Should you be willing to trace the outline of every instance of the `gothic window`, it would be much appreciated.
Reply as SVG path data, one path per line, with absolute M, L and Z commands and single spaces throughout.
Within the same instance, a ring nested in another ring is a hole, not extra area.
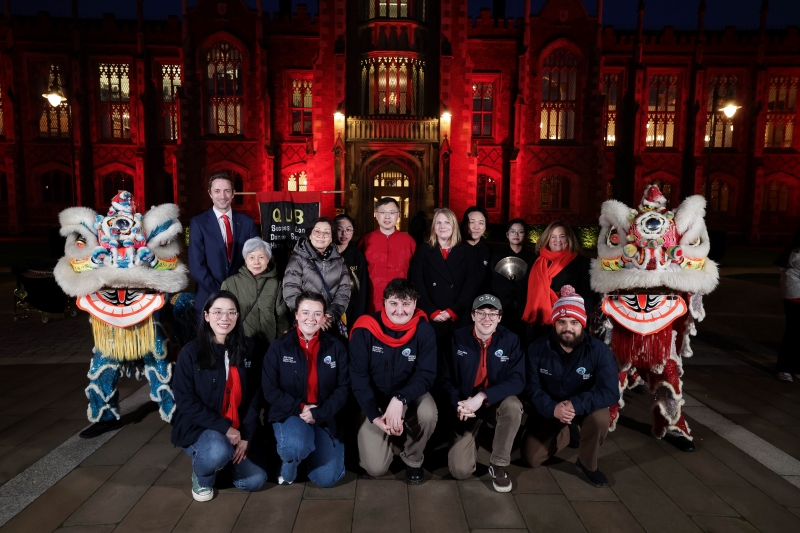
M 494 179 L 484 174 L 479 174 L 477 178 L 477 205 L 488 210 L 497 208 L 497 185 Z
M 667 208 L 672 204 L 672 184 L 664 179 L 655 179 L 650 181 L 645 184 L 645 192 L 649 186 L 654 185 L 658 187 L 662 194 L 667 200 Z
M 796 112 L 796 104 L 798 80 L 798 76 L 770 76 L 770 83 L 767 110 L 767 121 L 765 133 L 765 148 L 792 148 L 793 130 Z
M 711 212 L 723 212 L 727 213 L 729 211 L 730 195 L 730 187 L 727 182 L 718 180 L 712 180 L 711 185 L 710 192 L 709 207 Z
M 305 171 L 300 171 L 300 172 L 292 174 L 288 177 L 287 184 L 287 190 L 291 192 L 307 192 L 308 188 L 307 175 Z
M 419 17 L 424 22 L 424 10 L 425 0 L 364 0 L 364 6 L 363 15 L 366 19 L 383 18 L 405 18 L 414 16 L 414 8 L 421 12 Z
M 100 92 L 100 98 L 99 109 L 101 138 L 106 139 L 130 139 L 130 92 L 129 65 L 118 63 L 102 63 L 98 65 Z
M 473 94 L 472 123 L 472 137 L 483 136 L 489 137 L 492 136 L 493 112 L 493 82 L 474 82 L 472 86 Z
M 401 115 L 422 116 L 424 112 L 424 62 L 415 59 L 402 57 L 378 57 L 362 60 L 362 112 L 371 115 Z
M 309 79 L 292 79 L 291 109 L 292 119 L 292 134 L 312 134 L 312 81 Z
M 553 175 L 541 179 L 540 186 L 540 207 L 543 209 L 569 209 L 570 203 L 570 182 L 566 177 L 558 175 Z
M 409 177 L 404 173 L 397 171 L 383 171 L 375 176 L 372 184 L 376 187 L 409 187 Z
M 181 66 L 173 64 L 166 64 L 161 66 L 162 78 L 162 129 L 163 139 L 173 141 L 178 139 L 179 135 L 179 118 L 177 92 L 179 87 L 181 87 Z
M 41 110 L 39 121 L 39 137 L 69 137 L 70 108 L 67 101 L 63 101 L 60 105 L 53 107 L 47 99 L 42 98 L 37 100 L 40 104 Z M 47 69 L 46 74 L 42 73 L 39 81 L 37 95 L 42 94 L 47 94 L 51 86 L 56 82 L 60 87 L 64 87 L 63 79 L 60 70 L 57 65 L 42 65 L 42 70 Z
M 777 181 L 772 181 L 764 185 L 764 189 L 762 203 L 762 211 L 781 213 L 785 213 L 788 211 L 789 189 L 787 184 Z
M 119 191 L 124 190 L 133 194 L 135 193 L 134 188 L 133 176 L 125 172 L 119 171 L 115 171 L 107 174 L 102 178 L 103 202 L 109 202 Z
M 605 146 L 615 146 L 616 138 L 616 125 L 620 75 L 619 73 L 607 73 L 603 75 L 602 82 L 601 92 L 604 98 L 604 116 L 603 135 Z
M 212 135 L 239 135 L 243 133 L 243 125 L 242 121 L 243 113 L 243 57 L 241 51 L 227 41 L 221 41 L 212 47 L 207 56 L 207 96 L 208 133 Z
M 41 199 L 43 203 L 64 205 L 69 204 L 73 201 L 72 194 L 72 177 L 65 172 L 58 170 L 52 170 L 42 174 L 39 179 Z
M 707 117 L 704 144 L 707 148 L 713 137 L 714 143 L 713 148 L 731 148 L 733 144 L 734 118 L 729 118 L 719 109 L 730 101 L 734 101 L 737 95 L 737 76 L 711 76 L 709 81 L 707 97 Z M 711 131 L 714 114 L 716 115 L 714 132 Z M 716 87 L 717 99 L 714 102 L 714 93 Z
M 648 118 L 646 136 L 646 146 L 653 148 L 673 148 L 675 141 L 675 137 L 677 114 L 677 102 L 678 76 L 669 74 L 650 75 L 649 84 Z
M 6 172 L 0 172 L 0 204 L 8 203 L 8 180 Z
M 578 59 L 572 52 L 565 48 L 559 48 L 552 52 L 545 60 L 542 66 L 542 98 L 540 128 L 540 139 L 545 140 L 567 140 L 575 138 L 575 130 L 578 90 Z

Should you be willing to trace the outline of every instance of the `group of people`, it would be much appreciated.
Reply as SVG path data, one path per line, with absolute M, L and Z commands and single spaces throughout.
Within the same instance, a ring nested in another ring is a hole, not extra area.
M 355 427 L 359 464 L 369 477 L 384 476 L 397 454 L 403 460 L 407 483 L 422 483 L 425 450 L 434 434 L 443 435 L 449 445 L 448 466 L 454 479 L 467 479 L 476 469 L 478 433 L 493 432 L 489 472 L 497 492 L 510 492 L 513 484 L 506 470 L 527 403 L 527 414 L 520 454 L 534 468 L 568 444 L 580 447 L 576 464 L 593 486 L 608 484 L 597 465 L 597 453 L 609 428 L 609 408 L 619 400 L 616 364 L 608 346 L 584 332 L 596 299 L 589 286 L 589 265 L 572 230 L 560 221 L 550 224 L 536 243 L 536 254 L 524 248 L 527 226 L 521 218 L 510 221 L 507 228 L 508 245 L 494 251 L 483 238 L 489 217 L 479 206 L 468 209 L 460 225 L 451 209 L 435 209 L 428 239 L 420 244 L 395 228 L 402 211 L 394 198 L 381 198 L 374 207 L 379 228 L 354 244 L 354 222 L 347 215 L 313 221 L 307 238 L 299 240 L 284 272 L 277 272 L 269 245 L 257 237 L 252 218 L 232 210 L 233 182 L 224 172 L 208 180 L 213 208 L 191 220 L 189 251 L 190 271 L 197 283 L 198 336 L 180 352 L 172 383 L 177 407 L 171 441 L 192 457 L 194 499 L 211 500 L 218 471 L 229 468 L 236 487 L 253 492 L 268 478 L 260 449 L 265 443 L 260 426 L 274 433 L 274 450 L 280 460 L 278 484 L 294 482 L 302 465 L 308 478 L 321 487 L 331 487 L 344 476 L 346 434 L 350 398 L 354 398 L 359 422 Z M 524 273 L 509 278 L 494 270 L 508 256 L 525 262 Z

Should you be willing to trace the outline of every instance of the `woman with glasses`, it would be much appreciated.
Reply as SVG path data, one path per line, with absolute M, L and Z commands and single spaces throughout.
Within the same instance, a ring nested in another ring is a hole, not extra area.
M 492 274 L 491 261 L 493 252 L 483 235 L 486 233 L 488 221 L 488 215 L 484 208 L 476 206 L 471 206 L 464 213 L 461 225 L 461 229 L 465 242 L 474 248 L 481 278 L 478 290 L 478 294 L 491 293 Z
M 351 291 L 349 270 L 333 241 L 334 223 L 324 216 L 312 221 L 309 237 L 300 240 L 294 248 L 293 253 L 288 262 L 283 281 L 283 296 L 290 310 L 296 312 L 296 299 L 304 290 L 321 294 L 325 301 L 327 310 L 321 327 L 325 332 L 333 328 L 333 332 L 346 336 L 346 326 L 340 321 L 349 304 Z
M 506 234 L 508 245 L 501 248 L 496 248 L 490 264 L 493 276 L 491 293 L 499 298 L 503 307 L 503 325 L 523 339 L 525 338 L 525 326 L 522 320 L 522 315 L 525 308 L 527 299 L 528 273 L 536 258 L 535 253 L 524 246 L 527 229 L 527 224 L 523 219 L 517 218 L 508 222 Z M 500 261 L 509 257 L 518 259 L 527 264 L 524 272 L 515 275 L 513 280 L 494 270 Z
M 261 405 L 259 392 L 260 376 L 252 370 L 253 341 L 245 336 L 239 316 L 240 308 L 236 297 L 229 291 L 220 290 L 211 294 L 203 307 L 203 319 L 199 324 L 197 339 L 188 343 L 180 352 L 173 376 L 172 384 L 177 408 L 173 423 L 171 442 L 180 447 L 192 458 L 192 495 L 195 500 L 201 502 L 212 500 L 217 471 L 230 467 L 235 487 L 247 491 L 256 491 L 263 485 L 267 475 L 264 469 L 255 463 L 250 456 L 252 439 L 257 428 Z
M 529 271 L 526 305 L 523 314 L 523 320 L 528 324 L 527 333 L 528 343 L 548 333 L 552 327 L 552 306 L 558 298 L 562 286 L 571 285 L 584 300 L 587 314 L 590 318 L 597 297 L 590 287 L 590 260 L 581 254 L 581 247 L 573 230 L 564 222 L 557 220 L 549 224 L 536 243 L 536 250 L 539 255 Z
M 349 270 L 351 289 L 350 301 L 345 314 L 345 324 L 352 325 L 358 317 L 364 314 L 366 310 L 368 281 L 366 259 L 364 254 L 355 244 L 351 245 L 354 235 L 354 220 L 344 213 L 335 217 L 334 222 L 336 229 L 336 235 L 335 242 L 338 250 Z
M 338 434 L 335 416 L 346 403 L 350 381 L 347 350 L 337 338 L 320 330 L 326 319 L 326 301 L 321 294 L 305 291 L 297 296 L 295 317 L 297 325 L 286 335 L 271 345 L 264 360 L 262 383 L 264 397 L 270 406 L 267 416 L 273 427 L 279 456 L 282 462 L 278 479 L 279 484 L 290 484 L 296 479 L 299 464 L 304 461 L 308 478 L 322 488 L 331 487 L 344 476 L 344 446 Z

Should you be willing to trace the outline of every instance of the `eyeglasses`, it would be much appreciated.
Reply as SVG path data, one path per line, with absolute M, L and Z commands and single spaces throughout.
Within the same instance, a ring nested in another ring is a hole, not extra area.
M 316 236 L 317 237 L 325 237 L 329 238 L 332 235 L 330 231 L 323 231 L 315 229 L 313 230 L 312 231 L 312 235 Z
M 488 318 L 491 320 L 497 320 L 500 318 L 500 314 L 495 312 L 487 312 L 479 310 L 473 311 L 475 317 L 479 320 L 483 320 L 484 318 Z
M 525 231 L 523 230 L 517 231 L 519 230 L 509 230 L 508 233 L 510 235 L 515 235 L 520 236 L 525 234 Z
M 397 210 L 393 210 L 391 211 L 377 211 L 377 214 L 383 216 L 390 215 L 392 216 L 400 212 Z
M 226 311 L 214 310 L 210 310 L 212 311 L 206 312 L 215 319 L 218 319 L 227 315 L 227 316 L 231 318 L 235 318 L 238 316 L 238 312 L 234 310 Z
M 350 234 L 351 234 L 354 232 L 353 228 L 343 229 L 344 228 L 339 228 L 338 230 L 337 228 L 337 233 Z

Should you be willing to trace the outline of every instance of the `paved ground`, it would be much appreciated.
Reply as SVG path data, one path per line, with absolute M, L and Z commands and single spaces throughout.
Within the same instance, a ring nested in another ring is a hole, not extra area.
M 587 485 L 574 468 L 574 451 L 568 449 L 547 466 L 532 470 L 515 464 L 510 468 L 515 490 L 510 494 L 495 494 L 482 468 L 482 477 L 459 482 L 448 478 L 442 452 L 429 454 L 426 484 L 409 488 L 400 480 L 401 472 L 381 480 L 361 480 L 351 471 L 339 486 L 323 491 L 309 482 L 279 487 L 269 482 L 262 491 L 251 495 L 225 488 L 212 502 L 200 504 L 190 498 L 190 459 L 169 443 L 169 428 L 146 406 L 137 410 L 139 421 L 127 426 L 89 453 L 72 436 L 86 425 L 84 388 L 92 338 L 85 315 L 43 324 L 35 317 L 13 324 L 6 309 L 0 309 L 0 513 L 6 521 L 0 532 L 221 531 L 324 532 L 467 532 L 578 531 L 715 532 L 800 532 L 800 383 L 779 383 L 769 372 L 784 325 L 776 276 L 757 275 L 752 270 L 732 271 L 706 303 L 709 318 L 701 324 L 694 359 L 687 361 L 685 379 L 688 418 L 699 450 L 687 455 L 650 437 L 647 396 L 628 392 L 620 426 L 601 448 L 600 468 L 610 477 L 610 488 L 596 489 Z M 137 408 L 143 398 L 137 382 L 125 379 L 120 385 L 126 411 Z M 28 492 L 41 495 L 17 513 L 18 496 Z M 10 283 L 0 284 L 0 294 L 10 294 Z M 67 464 L 62 478 L 58 468 Z

